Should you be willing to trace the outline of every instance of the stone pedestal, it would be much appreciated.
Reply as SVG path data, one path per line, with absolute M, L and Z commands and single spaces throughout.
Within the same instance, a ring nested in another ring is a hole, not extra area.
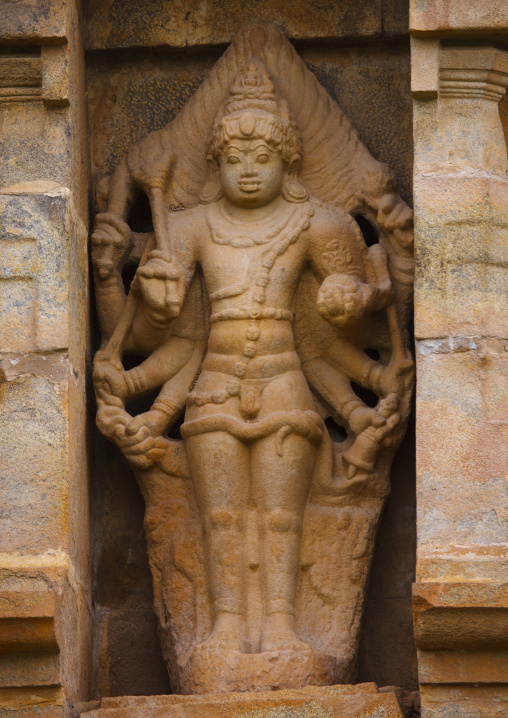
M 242 716 L 255 718 L 402 718 L 402 713 L 394 693 L 380 693 L 374 683 L 367 683 L 354 686 L 340 685 L 319 688 L 311 686 L 302 689 L 255 693 L 208 694 L 197 696 L 164 696 L 104 698 L 98 708 L 80 713 L 85 718 L 144 718 L 148 715 L 158 718 L 238 718 Z
M 418 530 L 417 582 L 412 590 L 424 718 L 505 716 L 508 711 L 508 599 L 506 579 L 506 525 L 508 506 L 505 481 L 508 467 L 508 367 L 506 311 L 508 300 L 508 179 L 506 175 L 506 147 L 497 105 L 508 87 L 508 54 L 489 47 L 445 47 L 435 38 L 415 37 L 413 47 L 415 146 L 415 230 L 417 266 L 415 294 L 417 375 L 417 430 Z M 417 6 L 412 19 L 422 22 Z

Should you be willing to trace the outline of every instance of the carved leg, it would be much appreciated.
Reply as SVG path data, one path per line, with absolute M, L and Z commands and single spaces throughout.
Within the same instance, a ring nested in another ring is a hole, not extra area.
M 257 442 L 252 448 L 251 465 L 254 497 L 258 510 L 262 549 L 264 616 L 262 643 L 261 651 L 296 650 L 305 650 L 309 648 L 295 633 L 295 605 L 300 559 L 300 545 L 304 511 L 314 468 L 316 449 L 307 439 L 290 434 L 284 441 L 282 457 L 277 452 L 276 437 L 272 435 Z
M 203 526 L 206 568 L 214 617 L 213 631 L 206 642 L 207 647 L 243 651 L 245 647 L 245 524 L 247 503 L 249 491 L 249 458 L 245 445 L 225 432 L 213 432 L 188 438 L 185 443 L 191 475 L 195 488 Z

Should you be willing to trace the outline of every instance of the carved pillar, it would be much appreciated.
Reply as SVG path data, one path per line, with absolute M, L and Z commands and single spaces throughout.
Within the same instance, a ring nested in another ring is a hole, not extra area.
M 0 434 L 2 438 L 0 461 L 0 712 L 26 717 L 72 715 L 75 700 L 86 700 L 91 652 L 88 489 L 87 476 L 85 375 L 88 346 L 87 227 L 88 202 L 87 147 L 82 59 L 79 31 L 79 8 L 73 3 L 0 0 L 0 164 Z
M 416 297 L 418 533 L 417 581 L 412 592 L 424 718 L 505 716 L 508 711 L 508 602 L 506 576 L 508 433 L 508 340 L 506 316 L 508 301 L 508 205 L 507 152 L 498 106 L 508 87 L 508 54 L 490 47 L 445 47 L 438 38 L 422 34 L 470 26 L 486 8 L 472 17 L 457 18 L 460 8 L 453 2 L 446 17 L 440 3 L 431 18 L 415 1 L 412 18 L 413 38 L 412 48 L 415 152 L 415 234 L 417 258 Z

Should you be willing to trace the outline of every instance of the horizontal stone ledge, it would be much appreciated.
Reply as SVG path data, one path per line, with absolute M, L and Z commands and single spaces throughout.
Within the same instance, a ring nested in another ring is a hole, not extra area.
M 63 706 L 63 689 L 58 686 L 42 686 L 33 681 L 28 687 L 0 687 L 0 712 L 5 712 L 7 716 L 26 715 L 28 711 L 35 711 L 35 715 L 48 715 L 46 707 L 51 706 L 56 711 Z
M 148 2 L 141 7 L 136 0 L 112 0 L 107 6 L 100 0 L 91 0 L 85 5 L 86 50 L 102 50 L 141 47 L 152 48 L 186 49 L 220 46 L 230 42 L 233 35 L 246 21 L 257 19 L 277 22 L 291 40 L 317 41 L 402 35 L 408 32 L 408 12 L 379 0 L 367 0 L 355 4 L 349 0 L 329 6 L 315 0 L 288 3 L 283 0 L 274 0 L 269 4 L 255 3 L 252 7 L 238 0 L 223 2 L 203 1 L 193 6 L 180 0 L 165 4 Z
M 474 581 L 445 581 L 441 582 L 433 581 L 423 582 L 413 583 L 413 609 L 419 612 L 423 612 L 429 609 L 438 608 L 499 608 L 508 609 L 508 582 Z
M 10 0 L 0 0 L 0 16 L 2 20 L 0 28 L 0 39 L 5 43 L 31 43 L 35 41 L 42 41 L 50 43 L 60 44 L 67 41 L 68 8 L 66 2 L 54 2 L 54 0 L 18 0 L 14 2 Z
M 466 650 L 459 649 L 455 650 L 440 650 L 432 651 L 418 650 L 418 667 L 420 684 L 435 683 L 452 684 L 503 684 L 508 685 L 508 650 Z
M 410 32 L 417 34 L 422 33 L 451 34 L 472 33 L 470 32 L 486 33 L 493 32 L 507 34 L 508 20 L 508 6 L 505 0 L 491 0 L 487 3 L 476 0 L 435 0 L 431 4 L 425 0 L 410 0 Z
M 473 179 L 486 180 L 492 180 L 508 186 L 508 177 L 504 174 L 478 168 L 472 165 L 462 164 L 457 161 L 441 162 L 425 162 L 420 159 L 413 176 L 415 181 L 422 179 L 428 181 L 434 179 L 441 182 L 443 179 L 458 180 L 469 180 Z
M 413 609 L 416 643 L 421 650 L 465 650 L 508 649 L 508 583 L 476 582 L 431 582 L 417 583 L 413 585 Z
M 24 182 L 4 187 L 0 187 L 0 195 L 10 195 L 14 196 L 27 195 L 44 195 L 48 197 L 70 197 L 70 189 L 55 182 L 48 180 L 36 180 L 34 181 Z
M 4 617 L 0 615 L 0 654 L 9 653 L 21 653 L 39 651 L 43 653 L 59 652 L 59 648 L 56 636 L 54 617 L 27 616 L 23 618 Z
M 103 698 L 99 709 L 88 711 L 86 706 L 81 715 L 87 718 L 144 718 L 149 715 L 165 718 L 236 718 L 240 716 L 267 715 L 297 715 L 303 718 L 325 715 L 340 716 L 344 718 L 375 718 L 381 716 L 388 718 L 402 718 L 402 713 L 394 692 L 380 692 L 375 684 L 357 684 L 359 685 L 307 686 L 298 690 L 293 689 L 264 692 L 209 694 Z
M 428 586 L 454 583 L 459 584 L 466 583 L 470 585 L 480 584 L 485 585 L 491 584 L 500 585 L 506 581 L 506 567 L 508 560 L 508 546 L 503 543 L 490 544 L 453 545 L 438 547 L 426 547 L 420 545 L 417 556 L 416 575 L 416 583 Z

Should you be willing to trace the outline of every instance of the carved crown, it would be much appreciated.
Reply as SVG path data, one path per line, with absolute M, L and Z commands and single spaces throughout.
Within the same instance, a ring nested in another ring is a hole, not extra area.
M 214 124 L 210 153 L 215 159 L 219 156 L 227 143 L 233 139 L 260 137 L 280 151 L 287 162 L 294 161 L 301 156 L 302 148 L 301 139 L 296 125 L 291 116 L 287 102 L 278 96 L 269 72 L 258 58 L 251 58 L 240 73 L 235 78 L 230 90 L 228 98 L 218 114 Z

